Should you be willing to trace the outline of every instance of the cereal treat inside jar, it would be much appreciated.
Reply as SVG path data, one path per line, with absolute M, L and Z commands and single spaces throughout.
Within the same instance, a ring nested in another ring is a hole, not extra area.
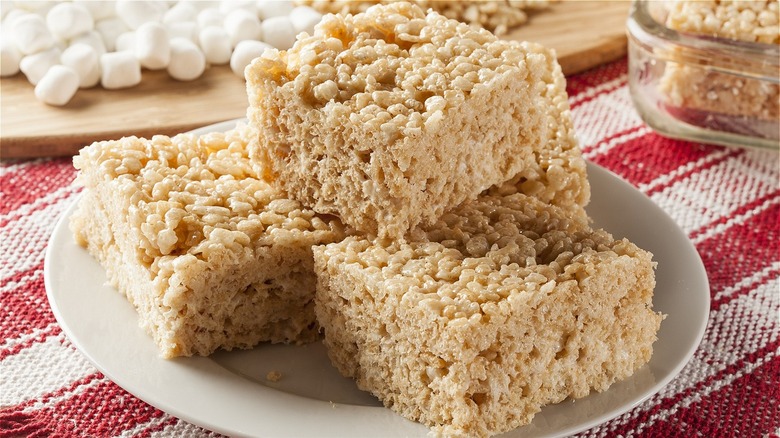
M 301 343 L 319 339 L 313 308 L 315 280 L 311 246 L 341 240 L 346 233 L 337 219 L 320 215 L 287 198 L 256 176 L 260 170 L 252 166 L 247 153 L 257 135 L 245 125 L 229 132 L 201 135 L 153 136 L 150 140 L 130 137 L 115 141 L 98 142 L 82 149 L 73 161 L 84 190 L 70 224 L 78 243 L 87 248 L 106 270 L 109 283 L 125 295 L 138 312 L 140 324 L 153 338 L 163 357 L 207 355 L 218 349 L 250 348 L 263 341 Z
M 733 129 L 747 134 L 777 138 L 777 120 L 780 116 L 780 87 L 777 83 L 777 71 L 774 72 L 774 82 L 761 79 L 759 75 L 734 74 L 710 68 L 706 64 L 700 65 L 681 63 L 668 63 L 659 86 L 672 106 L 684 110 L 678 114 L 695 124 L 724 125 L 726 130 Z M 733 41 L 774 46 L 780 45 L 780 8 L 777 0 L 746 1 L 736 0 L 675 0 L 668 3 L 668 14 L 664 23 L 668 28 L 684 33 L 718 38 L 723 41 Z M 727 64 L 733 62 L 739 63 L 732 51 L 725 57 L 721 55 L 708 61 L 713 65 Z M 766 135 L 757 123 L 750 120 L 771 121 L 768 129 L 775 131 Z M 739 50 L 740 46 L 736 45 L 733 50 Z M 750 49 L 757 50 L 755 44 Z
M 388 407 L 407 418 L 425 424 L 442 436 L 491 436 L 529 423 L 542 406 L 606 390 L 612 383 L 628 377 L 649 361 L 662 317 L 651 309 L 655 281 L 653 256 L 626 240 L 615 240 L 606 231 L 590 229 L 585 218 L 573 217 L 556 207 L 519 193 L 505 196 L 483 196 L 446 214 L 433 225 L 413 230 L 407 242 L 349 237 L 342 242 L 314 247 L 315 269 L 317 274 L 316 311 L 332 363 L 346 376 L 355 378 L 359 387 L 373 393 Z
M 269 169 L 264 177 L 278 185 L 287 195 L 320 213 L 334 214 L 360 232 L 381 237 L 401 238 L 417 224 L 431 225 L 445 212 L 494 185 L 502 183 L 525 171 L 528 177 L 543 180 L 547 174 L 538 160 L 559 127 L 555 115 L 569 117 L 563 76 L 552 52 L 534 44 L 503 41 L 489 33 L 407 3 L 374 6 L 359 15 L 327 15 L 315 29 L 314 36 L 301 35 L 291 51 L 267 51 L 247 68 L 250 122 L 258 128 L 262 146 L 252 157 Z M 579 171 L 555 175 L 555 190 L 571 190 L 568 178 L 584 179 Z M 565 196 L 582 202 L 588 195 Z

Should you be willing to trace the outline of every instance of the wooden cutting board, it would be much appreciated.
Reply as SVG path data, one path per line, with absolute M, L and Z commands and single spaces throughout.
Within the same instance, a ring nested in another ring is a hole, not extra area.
M 137 87 L 121 90 L 105 90 L 100 87 L 82 90 L 64 107 L 51 107 L 37 101 L 33 94 L 33 88 L 21 74 L 0 80 L 0 159 L 73 155 L 83 146 L 98 140 L 116 139 L 128 135 L 148 137 L 157 134 L 171 135 L 221 121 L 246 116 L 247 101 L 244 81 L 233 74 L 227 66 L 213 66 L 202 77 L 192 82 L 181 82 L 170 79 L 164 71 L 143 71 L 143 82 Z M 572 74 L 624 56 L 626 52 L 625 24 L 629 7 L 628 1 L 564 1 L 532 16 L 530 22 L 503 37 L 509 39 L 534 41 L 556 49 L 564 73 Z

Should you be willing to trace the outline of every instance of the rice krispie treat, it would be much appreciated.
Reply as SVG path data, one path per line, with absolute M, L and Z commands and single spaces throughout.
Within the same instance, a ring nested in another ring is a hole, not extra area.
M 720 114 L 750 117 L 765 120 L 776 120 L 780 115 L 780 86 L 765 81 L 718 72 L 708 68 L 674 63 L 668 63 L 661 81 L 661 90 L 668 98 L 669 103 L 675 107 Z M 665 24 L 668 28 L 682 32 L 734 40 L 775 45 L 780 44 L 780 8 L 777 0 L 752 1 L 734 0 L 676 0 L 669 2 L 668 13 Z M 732 62 L 731 58 L 718 62 Z
M 504 196 L 519 193 L 530 195 L 546 203 L 557 206 L 567 211 L 570 216 L 587 217 L 584 207 L 590 202 L 590 185 L 587 177 L 586 164 L 576 138 L 567 94 L 561 91 L 566 89 L 565 77 L 558 73 L 560 68 L 554 68 L 551 77 L 544 79 L 550 83 L 542 93 L 540 99 L 548 104 L 545 116 L 549 139 L 543 146 L 534 149 L 535 159 L 527 164 L 525 168 L 508 181 L 492 186 L 484 192 L 485 195 Z
M 748 1 L 744 0 L 672 0 L 667 2 L 668 6 L 668 13 L 666 21 L 667 27 L 678 31 L 743 41 L 771 44 L 780 44 L 780 6 L 777 0 Z
M 344 222 L 365 234 L 399 238 L 418 224 L 433 224 L 445 211 L 473 198 L 490 186 L 507 181 L 524 170 L 539 168 L 538 159 L 555 133 L 554 115 L 567 114 L 565 83 L 553 53 L 539 45 L 498 40 L 494 35 L 407 3 L 374 6 L 361 15 L 326 15 L 312 36 L 302 36 L 289 52 L 267 51 L 247 68 L 250 122 L 259 128 L 263 146 L 255 158 L 271 169 L 266 178 L 274 181 L 291 197 L 321 213 L 338 215 Z
M 521 194 L 505 196 L 485 196 L 445 215 L 431 227 L 415 230 L 410 242 L 374 241 L 356 237 L 314 248 L 315 268 L 318 278 L 315 308 L 332 362 L 344 375 L 355 378 L 359 387 L 373 393 L 388 407 L 410 419 L 424 423 L 443 436 L 490 436 L 529 423 L 542 406 L 606 390 L 613 382 L 626 378 L 649 361 L 662 317 L 651 309 L 655 282 L 651 255 L 626 240 L 614 240 L 606 231 L 590 229 L 584 217 L 572 218 L 557 208 Z
M 302 343 L 319 338 L 313 308 L 315 282 L 311 246 L 341 240 L 345 231 L 337 219 L 316 214 L 297 202 L 281 197 L 278 191 L 259 179 L 248 158 L 250 131 L 245 127 L 225 133 L 214 133 L 199 137 L 191 135 L 156 136 L 149 140 L 132 137 L 96 143 L 81 150 L 74 160 L 84 192 L 70 224 L 76 238 L 105 268 L 110 284 L 124 294 L 137 310 L 141 326 L 153 337 L 163 357 L 207 355 L 218 349 L 250 348 L 262 341 Z
M 498 35 L 502 35 L 509 29 L 526 23 L 528 19 L 527 11 L 547 8 L 552 0 L 456 0 L 451 1 L 443 0 L 412 0 L 410 1 L 424 9 L 431 9 L 449 18 L 470 24 L 480 26 Z M 387 4 L 400 0 L 296 0 L 295 3 L 312 7 L 324 14 L 328 13 L 341 14 L 355 14 L 364 12 L 371 6 L 378 4 Z

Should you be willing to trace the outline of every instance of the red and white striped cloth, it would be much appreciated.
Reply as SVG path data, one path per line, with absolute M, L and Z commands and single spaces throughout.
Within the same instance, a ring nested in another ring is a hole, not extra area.
M 586 158 L 611 170 L 640 189 L 671 216 L 689 236 L 700 253 L 709 276 L 712 301 L 709 324 L 700 347 L 682 373 L 656 395 L 625 414 L 581 434 L 586 437 L 639 436 L 675 437 L 704 436 L 778 437 L 780 424 L 780 163 L 778 152 L 727 148 L 667 139 L 654 134 L 640 119 L 632 105 L 627 85 L 627 66 L 624 60 L 569 78 L 569 92 L 577 131 Z M 118 387 L 92 366 L 63 334 L 48 304 L 43 279 L 43 263 L 47 240 L 60 214 L 72 203 L 78 191 L 72 184 L 75 173 L 68 158 L 4 164 L 0 167 L 0 402 L 0 436 L 207 436 L 211 433 L 151 407 Z

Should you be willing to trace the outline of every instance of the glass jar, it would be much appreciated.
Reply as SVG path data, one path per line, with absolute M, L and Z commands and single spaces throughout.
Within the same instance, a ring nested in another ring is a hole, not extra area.
M 748 42 L 679 32 L 664 26 L 668 12 L 666 2 L 634 0 L 627 25 L 629 61 L 629 87 L 637 110 L 646 123 L 661 134 L 670 137 L 731 146 L 744 146 L 780 149 L 780 45 Z

